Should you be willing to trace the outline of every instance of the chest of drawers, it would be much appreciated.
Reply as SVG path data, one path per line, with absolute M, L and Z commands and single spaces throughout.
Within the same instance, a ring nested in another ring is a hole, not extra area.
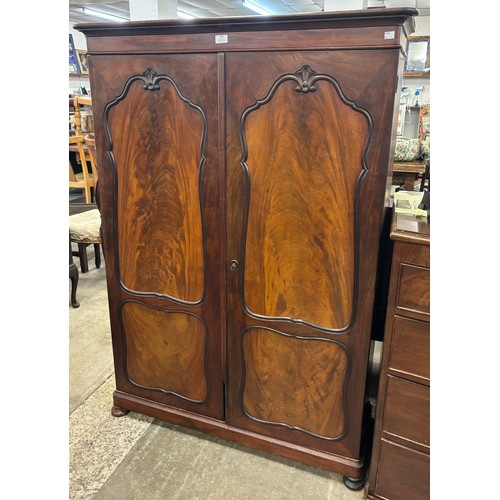
M 396 500 L 420 500 L 429 498 L 430 440 L 429 420 L 430 376 L 430 227 L 425 218 L 417 218 L 393 213 L 391 235 L 394 245 L 383 352 L 379 386 L 373 449 L 369 480 L 369 498 Z

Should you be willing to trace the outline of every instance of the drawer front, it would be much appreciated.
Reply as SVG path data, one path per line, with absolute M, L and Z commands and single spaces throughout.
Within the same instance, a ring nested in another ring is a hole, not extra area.
M 375 493 L 378 496 L 391 500 L 425 500 L 430 498 L 430 460 L 429 455 L 411 450 L 405 447 L 383 440 L 382 439 L 380 457 Z
M 430 315 L 430 268 L 418 266 L 412 264 L 408 264 L 403 262 L 400 266 L 399 282 L 398 287 L 398 291 L 396 299 L 396 307 L 398 310 L 415 312 L 427 315 Z
M 383 432 L 414 442 L 426 447 L 430 447 L 430 406 L 429 402 L 430 396 L 430 391 L 429 387 L 395 377 L 387 376 L 387 383 L 383 425 Z
M 393 328 L 391 345 L 390 349 L 389 370 L 394 371 L 412 375 L 425 382 L 430 381 L 430 325 L 426 322 L 395 316 L 393 323 Z

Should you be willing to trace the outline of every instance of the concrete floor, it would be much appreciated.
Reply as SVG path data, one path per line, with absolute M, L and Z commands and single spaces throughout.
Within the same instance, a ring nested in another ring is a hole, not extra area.
M 81 305 L 78 309 L 70 308 L 70 500 L 90 499 L 117 500 L 195 499 L 238 500 L 353 500 L 365 498 L 365 491 L 352 492 L 344 486 L 340 475 L 279 458 L 191 430 L 164 423 L 134 412 L 120 418 L 111 417 L 112 393 L 115 388 L 104 263 L 100 269 L 95 269 L 92 251 L 89 246 L 89 273 L 80 274 L 77 297 Z

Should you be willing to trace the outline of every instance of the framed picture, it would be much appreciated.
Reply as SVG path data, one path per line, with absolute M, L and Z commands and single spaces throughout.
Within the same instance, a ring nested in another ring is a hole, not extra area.
M 85 75 L 89 75 L 88 66 L 87 51 L 85 50 L 77 49 L 76 51 L 77 55 L 80 72 L 80 74 Z
M 430 76 L 430 36 L 410 36 L 408 39 L 407 55 L 404 72 L 404 77 L 421 77 Z
M 80 67 L 78 62 L 77 55 L 75 49 L 73 38 L 71 34 L 69 34 L 69 73 L 72 74 L 80 74 Z

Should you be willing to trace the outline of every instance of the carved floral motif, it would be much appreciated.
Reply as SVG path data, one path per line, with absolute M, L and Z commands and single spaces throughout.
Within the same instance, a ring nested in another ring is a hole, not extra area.
M 317 73 L 313 70 L 307 65 L 304 65 L 301 69 L 294 73 L 296 74 L 298 84 L 295 88 L 296 91 L 305 93 L 312 92 L 316 90 L 314 84 L 317 78 Z
M 159 90 L 158 78 L 158 74 L 151 68 L 149 68 L 141 75 L 143 80 L 145 83 L 143 86 L 144 89 L 153 91 L 155 90 Z

